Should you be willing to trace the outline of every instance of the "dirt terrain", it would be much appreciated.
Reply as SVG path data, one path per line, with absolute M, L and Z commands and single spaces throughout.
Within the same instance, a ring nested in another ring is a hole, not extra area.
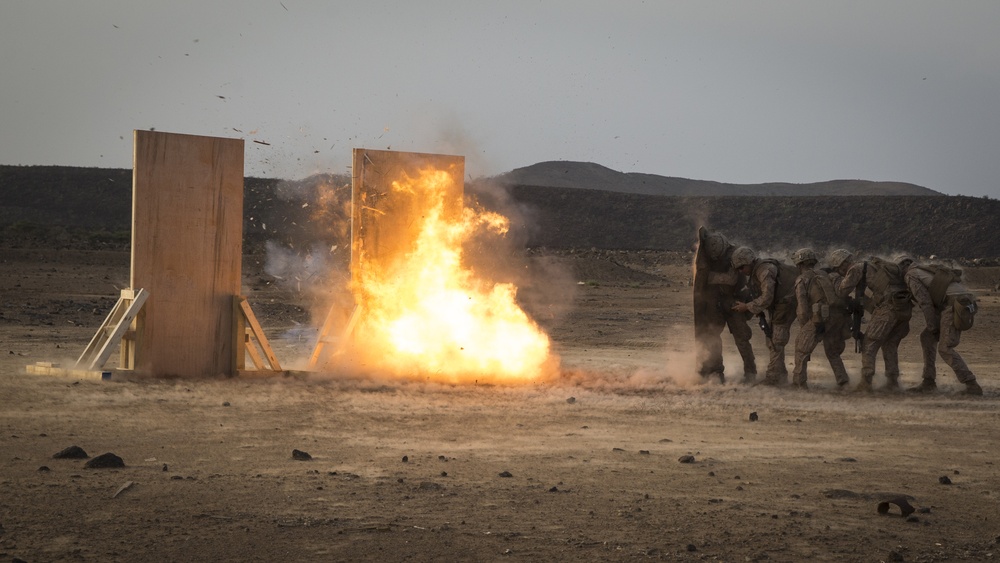
M 689 253 L 605 251 L 530 255 L 533 265 L 559 266 L 567 273 L 559 288 L 569 306 L 546 308 L 536 288 L 523 288 L 532 313 L 551 336 L 562 367 L 553 379 L 522 387 L 462 386 L 352 378 L 337 374 L 266 380 L 148 380 L 123 376 L 101 382 L 24 374 L 24 366 L 38 361 L 73 362 L 129 281 L 127 252 L 0 250 L 0 561 L 308 561 L 685 560 L 698 561 L 988 561 L 1000 557 L 1000 345 L 1000 299 L 994 291 L 995 270 L 968 272 L 982 309 L 959 348 L 986 390 L 983 398 L 964 397 L 948 368 L 940 372 L 937 395 L 871 394 L 838 393 L 820 352 L 810 366 L 810 391 L 739 386 L 733 343 L 724 340 L 731 382 L 701 384 L 693 374 Z M 281 360 L 289 362 L 311 351 L 309 299 L 266 275 L 252 256 L 244 264 L 245 289 Z M 92 458 L 110 451 L 124 459 L 124 468 L 86 469 L 86 459 L 54 459 L 52 455 L 75 444 Z M 916 384 L 919 374 L 918 317 L 901 349 L 904 384 Z M 876 512 L 881 500 L 903 496 L 917 511 L 908 517 Z M 844 358 L 855 382 L 861 365 L 850 344 Z M 764 340 L 755 327 L 754 348 L 764 358 Z M 311 460 L 293 459 L 293 449 L 309 453 Z

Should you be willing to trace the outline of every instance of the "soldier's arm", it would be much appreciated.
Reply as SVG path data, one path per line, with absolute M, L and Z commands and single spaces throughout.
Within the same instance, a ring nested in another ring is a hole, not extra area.
M 758 279 L 761 290 L 761 295 L 756 299 L 747 304 L 750 312 L 755 315 L 768 309 L 771 305 L 773 301 L 777 277 L 777 268 L 769 264 L 766 267 L 758 268 L 755 274 Z
M 841 297 L 848 297 L 856 288 L 860 280 L 862 273 L 863 263 L 860 262 L 850 267 L 845 275 L 836 287 L 838 295 Z
M 799 325 L 805 325 L 811 317 L 811 314 L 808 296 L 808 285 L 801 275 L 795 280 L 795 292 L 797 303 L 796 317 L 799 321 Z
M 914 300 L 924 314 L 926 326 L 932 331 L 937 331 L 939 327 L 939 315 L 935 308 L 928 289 L 920 279 L 913 269 L 905 274 L 904 280 Z

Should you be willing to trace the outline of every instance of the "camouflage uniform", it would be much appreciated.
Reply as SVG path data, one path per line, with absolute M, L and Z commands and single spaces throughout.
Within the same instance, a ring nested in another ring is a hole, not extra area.
M 899 370 L 898 347 L 903 338 L 909 333 L 909 323 L 912 307 L 901 277 L 893 274 L 899 273 L 898 267 L 892 263 L 874 259 L 870 262 L 859 261 L 849 268 L 838 288 L 842 295 L 850 294 L 852 290 L 856 292 L 856 287 L 860 281 L 867 263 L 866 287 L 872 294 L 866 302 L 871 308 L 871 316 L 867 324 L 862 349 L 862 380 L 858 385 L 857 390 L 870 391 L 876 369 L 875 365 L 878 352 L 882 351 L 888 388 L 893 389 L 898 388 Z M 856 300 L 864 296 L 855 295 Z
M 708 233 L 703 227 L 699 233 L 700 242 L 695 264 L 694 304 L 695 310 L 695 334 L 698 350 L 699 374 L 706 378 L 716 375 L 724 382 L 724 369 L 721 332 L 727 326 L 743 361 L 744 381 L 755 381 L 757 369 L 751 343 L 752 332 L 746 314 L 732 311 L 731 307 L 736 301 L 736 292 L 747 283 L 745 278 L 732 268 L 730 261 L 734 246 L 718 233 Z
M 923 382 L 918 390 L 936 388 L 935 350 L 954 372 L 959 381 L 967 386 L 967 392 L 981 394 L 976 378 L 955 348 L 959 344 L 962 331 L 955 327 L 955 307 L 969 307 L 971 312 L 975 313 L 976 303 L 974 296 L 960 281 L 960 273 L 952 274 L 952 270 L 942 267 L 914 265 L 907 269 L 904 279 L 917 305 L 923 313 L 926 325 L 920 336 L 923 355 Z
M 796 309 L 794 282 L 796 275 L 791 266 L 781 265 L 773 260 L 756 260 L 750 275 L 749 284 L 752 292 L 759 297 L 746 304 L 752 314 L 757 315 L 765 311 L 769 312 L 772 331 L 772 337 L 766 340 L 769 353 L 769 361 L 763 383 L 773 385 L 787 382 L 788 376 L 784 349 L 790 338 L 790 328 L 795 319 Z
M 807 387 L 807 365 L 811 355 L 819 342 L 823 342 L 825 354 L 830 364 L 838 386 L 842 387 L 848 384 L 849 378 L 841 356 L 845 348 L 847 320 L 847 309 L 842 299 L 838 298 L 834 281 L 829 274 L 821 270 L 810 269 L 800 274 L 795 283 L 795 293 L 797 305 L 797 315 L 800 325 L 795 344 L 793 384 L 803 387 Z M 827 312 L 825 319 L 821 312 L 824 308 Z

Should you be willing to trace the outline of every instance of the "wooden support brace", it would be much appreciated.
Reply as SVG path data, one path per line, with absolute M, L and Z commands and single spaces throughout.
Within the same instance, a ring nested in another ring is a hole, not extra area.
M 326 344 L 330 343 L 329 336 L 332 331 L 332 327 L 334 316 L 334 310 L 332 307 L 327 316 L 319 335 L 308 365 L 308 370 L 315 370 L 321 360 Z M 334 352 L 335 355 L 343 352 L 347 342 L 354 330 L 361 316 L 361 306 L 355 306 L 351 316 L 339 339 L 337 348 Z
M 243 375 L 247 373 L 245 369 L 245 355 L 249 355 L 257 371 L 264 372 L 281 372 L 282 368 L 268 341 L 245 296 L 237 295 L 234 298 L 234 332 L 235 342 L 234 351 L 236 355 L 235 369 L 238 374 Z
M 122 289 L 120 298 L 74 365 L 74 369 L 100 370 L 108 360 L 113 349 L 122 339 L 149 296 L 148 292 L 141 288 L 137 290 L 129 289 Z

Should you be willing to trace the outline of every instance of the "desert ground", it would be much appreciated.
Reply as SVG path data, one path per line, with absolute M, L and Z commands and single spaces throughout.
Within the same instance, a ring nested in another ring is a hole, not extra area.
M 128 283 L 128 253 L 94 251 L 0 250 L 0 561 L 435 561 L 560 560 L 823 561 L 987 561 L 1000 557 L 1000 306 L 994 270 L 967 272 L 982 309 L 959 348 L 985 389 L 984 397 L 966 397 L 949 369 L 939 370 L 939 392 L 929 396 L 883 392 L 866 395 L 837 392 L 821 352 L 813 355 L 809 391 L 740 386 L 736 352 L 724 333 L 729 382 L 704 384 L 694 376 L 689 253 L 540 252 L 529 257 L 568 271 L 564 305 L 550 311 L 536 298 L 531 312 L 550 335 L 561 369 L 552 379 L 521 386 L 450 385 L 326 374 L 270 379 L 149 380 L 117 372 L 110 382 L 25 374 L 25 365 L 40 361 L 73 362 Z M 266 276 L 251 256 L 243 266 L 247 294 L 282 361 L 309 354 L 310 316 L 304 296 Z M 901 349 L 904 384 L 916 384 L 920 374 L 919 315 Z M 92 458 L 111 451 L 124 460 L 123 468 L 85 468 L 86 459 L 54 459 L 53 454 L 77 445 Z M 902 496 L 917 510 L 904 518 L 896 506 L 880 515 L 879 502 Z M 844 358 L 855 382 L 860 361 L 850 342 Z M 754 345 L 759 359 L 767 357 L 762 337 L 755 327 Z M 293 459 L 293 449 L 310 454 L 310 460 Z

